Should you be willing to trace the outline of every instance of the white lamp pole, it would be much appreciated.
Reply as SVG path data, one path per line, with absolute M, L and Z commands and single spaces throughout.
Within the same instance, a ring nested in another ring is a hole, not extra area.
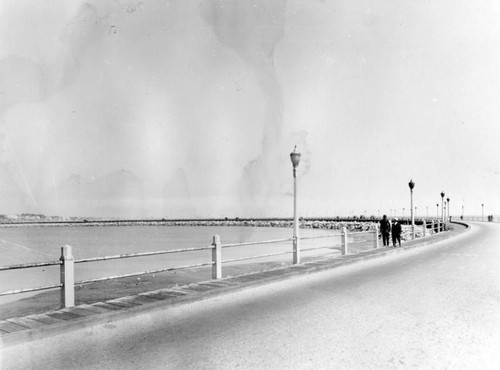
M 414 217 L 413 198 L 413 189 L 415 185 L 415 184 L 411 179 L 409 183 L 408 184 L 410 189 L 411 207 L 411 218 L 412 234 L 412 238 L 415 239 L 415 230 Z
M 444 212 L 444 199 L 445 193 L 443 191 L 441 192 L 442 204 L 441 220 L 444 224 L 444 217 L 445 219 Z
M 293 166 L 294 196 L 294 213 L 293 236 L 293 264 L 300 264 L 300 256 L 299 233 L 299 225 L 297 207 L 297 187 L 296 170 L 300 162 L 301 154 L 297 152 L 297 149 L 295 145 L 294 150 L 290 155 L 291 161 Z

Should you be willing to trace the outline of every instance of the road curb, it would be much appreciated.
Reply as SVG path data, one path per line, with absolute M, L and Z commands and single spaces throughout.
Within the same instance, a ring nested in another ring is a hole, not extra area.
M 38 314 L 12 318 L 0 321 L 0 343 L 5 346 L 38 339 L 127 318 L 134 315 L 160 310 L 165 310 L 182 304 L 186 304 L 221 295 L 285 280 L 301 275 L 306 275 L 351 265 L 365 261 L 373 260 L 436 244 L 457 236 L 469 230 L 470 226 L 463 223 L 458 223 L 467 227 L 461 230 L 441 233 L 420 239 L 409 241 L 397 248 L 379 248 L 344 256 L 323 258 L 298 265 L 280 267 L 232 276 L 216 280 L 211 280 L 147 292 L 92 304 L 85 304 L 69 308 Z

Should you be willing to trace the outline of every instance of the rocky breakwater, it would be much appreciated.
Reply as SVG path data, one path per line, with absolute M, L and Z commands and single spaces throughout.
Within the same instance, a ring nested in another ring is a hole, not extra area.
M 194 220 L 158 221 L 154 223 L 169 226 L 237 226 L 260 227 L 270 227 L 293 228 L 293 220 L 282 220 L 278 219 L 274 220 L 258 220 L 247 219 L 243 220 Z M 367 231 L 373 231 L 375 227 L 376 223 L 366 222 L 328 221 L 330 220 L 310 220 L 304 219 L 299 221 L 299 227 L 305 229 L 319 229 L 340 230 L 344 227 L 346 227 L 348 231 L 354 232 Z
M 178 220 L 156 219 L 134 220 L 110 220 L 88 219 L 67 219 L 69 220 L 50 218 L 43 219 L 26 219 L 11 220 L 8 222 L 0 222 L 0 227 L 33 226 L 105 226 L 167 226 L 225 226 L 268 227 L 293 228 L 293 220 L 289 219 L 206 219 Z M 300 219 L 299 223 L 299 227 L 303 229 L 311 229 L 342 230 L 345 226 L 349 232 L 373 231 L 377 222 L 364 222 L 349 220 L 316 220 Z

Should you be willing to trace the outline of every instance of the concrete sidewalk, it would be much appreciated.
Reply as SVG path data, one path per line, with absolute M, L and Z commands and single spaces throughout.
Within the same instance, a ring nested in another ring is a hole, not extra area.
M 331 269 L 351 264 L 404 252 L 413 249 L 428 246 L 461 234 L 469 228 L 461 229 L 441 233 L 403 243 L 401 248 L 391 248 L 383 247 L 345 256 L 330 257 L 295 265 L 248 273 L 216 280 L 212 280 L 170 288 L 162 289 L 92 304 L 85 304 L 73 307 L 46 312 L 42 314 L 34 314 L 23 317 L 15 317 L 0 321 L 0 343 L 5 346 L 29 340 L 34 340 L 59 333 L 104 323 L 140 313 L 204 299 L 216 295 L 225 294 L 250 287 L 274 282 L 291 278 L 300 274 L 308 274 Z

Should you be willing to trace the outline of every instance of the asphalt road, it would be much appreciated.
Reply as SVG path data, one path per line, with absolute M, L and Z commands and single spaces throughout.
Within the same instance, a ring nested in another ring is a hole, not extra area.
M 176 307 L 169 308 L 28 343 L 2 348 L 1 369 L 224 369 L 247 368 L 272 369 L 390 369 L 394 368 L 447 369 L 500 369 L 500 224 L 473 223 L 470 230 L 456 238 L 389 257 L 318 273 Z

